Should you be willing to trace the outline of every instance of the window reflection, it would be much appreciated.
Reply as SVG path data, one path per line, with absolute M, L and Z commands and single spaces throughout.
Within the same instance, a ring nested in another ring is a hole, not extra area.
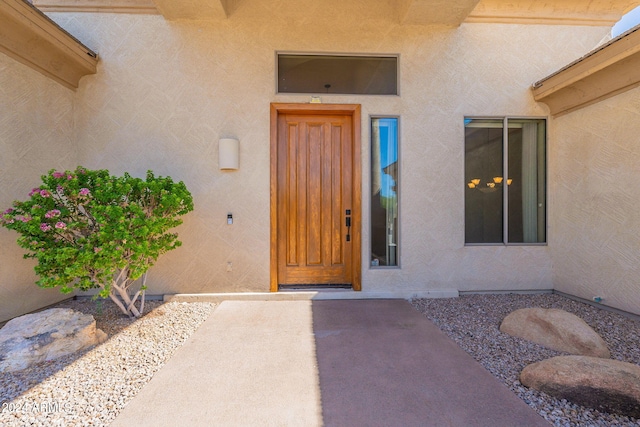
M 466 118 L 465 126 L 465 242 L 469 244 L 516 243 L 545 243 L 546 237 L 546 121 L 539 119 L 474 119 Z
M 372 166 L 371 181 L 372 196 L 371 203 L 371 266 L 398 266 L 398 189 L 399 185 L 398 156 L 398 118 L 372 118 L 371 139 Z
M 387 95 L 398 95 L 398 56 L 353 56 L 278 54 L 277 63 L 277 72 L 278 76 L 277 93 L 344 94 Z

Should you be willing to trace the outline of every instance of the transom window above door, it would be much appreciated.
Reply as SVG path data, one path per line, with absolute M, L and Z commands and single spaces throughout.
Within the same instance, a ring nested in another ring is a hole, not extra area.
M 277 93 L 324 94 L 352 94 L 375 95 L 398 95 L 398 55 L 380 56 L 315 55 L 311 54 L 293 54 L 277 53 Z

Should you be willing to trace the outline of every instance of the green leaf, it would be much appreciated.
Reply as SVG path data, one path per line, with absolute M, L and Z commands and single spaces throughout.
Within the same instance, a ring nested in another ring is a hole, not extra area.
M 23 257 L 37 260 L 35 268 L 38 286 L 45 288 L 57 287 L 66 294 L 76 289 L 84 291 L 100 287 L 99 295 L 105 299 L 112 293 L 111 282 L 120 270 L 126 268 L 129 273 L 125 280 L 138 278 L 150 268 L 160 255 L 181 245 L 175 234 L 168 231 L 183 222 L 179 217 L 193 210 L 193 198 L 182 181 L 176 183 L 169 177 L 156 177 L 151 170 L 147 172 L 145 180 L 133 177 L 127 173 L 120 177 L 113 176 L 106 170 L 90 170 L 80 166 L 73 171 L 50 171 L 41 177 L 42 183 L 32 191 L 26 200 L 13 202 L 12 207 L 0 214 L 0 225 L 18 233 L 17 244 L 27 251 Z

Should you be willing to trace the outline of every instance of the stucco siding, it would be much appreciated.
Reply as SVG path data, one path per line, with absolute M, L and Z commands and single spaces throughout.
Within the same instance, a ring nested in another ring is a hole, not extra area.
M 639 314 L 640 300 L 639 283 L 640 271 L 640 235 L 638 229 L 640 215 L 640 89 L 634 89 L 586 108 L 555 119 L 552 127 L 555 137 L 551 149 L 552 191 L 551 241 L 554 286 L 557 290 L 587 299 L 602 297 L 604 304 Z
M 546 107 L 533 101 L 529 88 L 532 83 L 592 49 L 608 31 L 602 28 L 584 27 L 465 24 L 458 28 L 398 25 L 394 19 L 340 17 L 337 21 L 325 17 L 291 20 L 288 16 L 238 9 L 229 20 L 204 22 L 166 21 L 160 16 L 54 13 L 49 15 L 99 54 L 98 74 L 83 78 L 75 97 L 74 119 L 78 163 L 91 168 L 107 168 L 117 174 L 127 171 L 142 177 L 147 169 L 185 182 L 193 194 L 196 207 L 178 230 L 184 246 L 161 257 L 149 274 L 150 293 L 269 291 L 269 102 L 309 102 L 309 96 L 275 94 L 275 51 L 400 54 L 400 96 L 353 96 L 321 95 L 324 103 L 356 103 L 362 105 L 363 291 L 422 291 L 432 289 L 485 290 L 546 289 L 552 288 L 552 261 L 550 247 L 464 247 L 464 116 L 547 116 Z M 369 270 L 369 115 L 396 115 L 400 117 L 401 216 L 399 269 Z M 232 173 L 218 170 L 217 140 L 231 136 L 240 139 L 240 169 Z M 227 212 L 234 214 L 234 225 L 226 225 Z M 234 265 L 231 273 L 226 271 L 228 261 Z
M 10 207 L 14 199 L 24 200 L 31 189 L 40 183 L 39 177 L 51 168 L 75 168 L 77 156 L 73 133 L 73 92 L 6 56 L 0 53 L 0 212 Z M 58 301 L 67 297 L 56 290 L 43 290 L 35 285 L 36 277 L 33 271 L 34 262 L 22 258 L 23 251 L 16 243 L 18 233 L 0 227 L 0 322 Z
M 468 115 L 546 116 L 545 108 L 532 101 L 529 84 L 592 48 L 603 37 L 603 28 L 549 27 L 471 24 L 459 28 L 400 26 L 390 21 L 349 20 L 338 25 L 320 22 L 283 22 L 237 12 L 232 19 L 218 22 L 168 22 L 157 16 L 61 15 L 56 19 L 100 53 L 99 74 L 86 78 L 78 93 L 76 117 L 80 162 L 89 167 L 105 167 L 119 173 L 126 170 L 141 176 L 147 168 L 185 181 L 195 197 L 196 208 L 179 231 L 185 246 L 161 258 L 151 273 L 152 293 L 192 292 L 267 291 L 269 284 L 269 102 L 308 102 L 309 96 L 275 95 L 275 51 L 400 53 L 400 97 L 356 96 L 323 96 L 323 102 L 363 104 L 362 136 L 363 207 L 366 214 L 369 204 L 369 115 L 378 114 L 401 116 L 401 269 L 368 270 L 368 217 L 363 216 L 363 290 L 375 291 L 453 288 L 462 290 L 545 289 L 552 287 L 550 255 L 547 247 L 464 247 L 463 116 Z M 217 167 L 217 140 L 230 135 L 241 140 L 241 164 L 238 172 L 220 172 Z M 226 212 L 234 213 L 234 226 L 226 226 Z M 233 272 L 226 272 L 227 262 L 233 262 Z

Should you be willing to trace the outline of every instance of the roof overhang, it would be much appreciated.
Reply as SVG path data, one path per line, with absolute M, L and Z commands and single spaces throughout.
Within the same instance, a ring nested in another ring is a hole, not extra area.
M 548 105 L 552 115 L 556 116 L 568 113 L 636 87 L 640 85 L 640 25 L 588 54 L 553 74 L 535 83 L 532 88 L 534 99 Z
M 401 3 L 400 20 L 403 24 L 420 24 L 425 25 L 434 24 L 438 25 L 459 26 L 477 5 L 480 0 L 405 0 Z
M 168 20 L 185 19 L 223 19 L 228 17 L 231 13 L 231 8 L 233 4 L 242 0 L 153 0 L 161 14 Z
M 472 22 L 561 25 L 612 26 L 621 19 L 623 15 L 639 4 L 637 0 L 550 0 L 546 1 L 534 0 L 481 0 L 464 22 Z
M 33 4 L 39 9 L 45 12 L 94 12 L 117 13 L 144 14 L 159 14 L 158 10 L 153 0 L 33 0 Z
M 97 55 L 31 5 L 23 0 L 2 0 L 0 4 L 0 51 L 71 89 L 77 88 L 81 77 L 88 74 L 96 74 Z
M 242 0 L 33 0 L 34 5 L 44 12 L 93 12 L 147 14 L 162 14 L 166 20 L 198 20 L 223 19 L 228 17 L 231 5 Z
M 636 0 L 550 0 L 544 1 L 534 0 L 367 0 L 364 6 L 362 0 L 322 0 L 329 16 L 361 13 L 362 7 L 367 8 L 370 15 L 411 25 L 435 25 L 458 26 L 465 22 L 490 23 L 546 24 L 611 26 L 627 12 L 640 3 Z M 193 20 L 226 19 L 240 9 L 261 9 L 295 18 L 301 18 L 317 10 L 319 0 L 283 0 L 276 2 L 269 0 L 33 0 L 34 4 L 43 11 L 92 11 L 161 14 L 168 20 L 188 19 Z

